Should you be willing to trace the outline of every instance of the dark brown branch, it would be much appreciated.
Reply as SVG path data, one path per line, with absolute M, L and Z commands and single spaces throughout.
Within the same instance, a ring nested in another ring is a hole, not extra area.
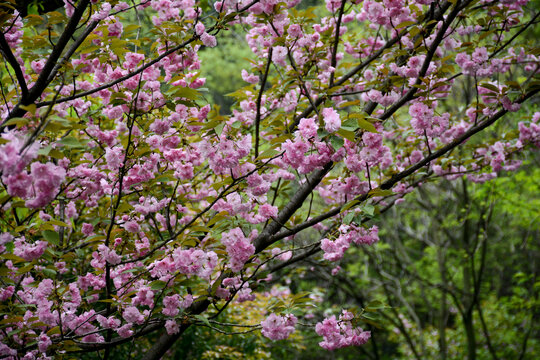
M 475 134 L 481 131 L 491 125 L 507 113 L 507 110 L 501 109 L 491 117 L 484 120 L 464 133 L 459 137 L 450 143 L 426 157 L 420 161 L 401 172 L 391 177 L 380 185 L 380 189 L 387 190 L 392 188 L 395 184 L 414 173 L 434 160 L 449 152 Z M 268 241 L 270 244 L 286 237 L 293 235 L 322 221 L 337 215 L 341 212 L 343 205 L 336 207 L 325 213 L 311 219 L 289 230 L 285 230 L 270 237 Z M 516 103 L 522 103 L 533 96 L 540 91 L 540 89 L 534 89 L 520 98 Z M 368 194 L 363 194 L 354 199 L 355 201 L 362 202 L 366 200 L 369 196 Z
M 14 69 L 16 77 L 19 83 L 21 90 L 21 101 L 25 101 L 28 96 L 28 90 L 25 78 L 20 65 L 11 50 L 3 33 L 0 30 L 0 51 L 3 55 L 6 60 L 11 66 Z
M 30 91 L 29 99 L 24 103 L 18 104 L 4 122 L 14 117 L 21 117 L 26 111 L 19 107 L 22 105 L 26 105 L 34 102 L 43 92 L 49 83 L 47 83 L 49 76 L 68 41 L 72 35 L 90 0 L 82 0 L 76 9 L 67 26 L 47 62 L 38 80 L 34 86 Z M 60 99 L 56 101 L 57 104 L 62 103 L 93 94 L 102 90 L 109 88 L 142 72 L 171 54 L 183 48 L 199 38 L 196 34 L 189 39 L 173 48 L 165 52 L 153 60 L 149 62 L 132 72 L 118 79 L 93 89 Z M 238 14 L 244 12 L 261 0 L 255 0 L 238 10 Z M 45 101 L 35 104 L 38 108 L 44 106 L 50 105 L 51 101 Z M 207 30 L 210 32 L 216 29 L 216 25 Z M 0 130 L 4 127 L 2 123 Z M 54 54 L 54 63 L 52 60 Z
M 273 273 L 289 266 L 295 263 L 305 259 L 317 253 L 321 250 L 320 246 L 320 242 L 316 242 L 318 243 L 313 244 L 313 246 L 311 249 L 307 250 L 300 254 L 295 256 L 288 260 L 280 263 L 269 270 L 268 273 Z
M 494 57 L 495 55 L 501 51 L 506 47 L 514 40 L 526 30 L 530 25 L 534 24 L 535 20 L 540 16 L 540 12 L 539 12 L 535 14 L 535 15 L 528 23 L 515 34 L 509 39 L 499 48 L 490 55 L 490 58 Z
M 339 86 L 344 84 L 351 78 L 357 74 L 363 69 L 371 64 L 375 60 L 381 56 L 388 48 L 390 48 L 401 40 L 401 37 L 408 33 L 408 29 L 403 29 L 400 33 L 385 43 L 386 44 L 366 59 L 337 80 L 333 86 Z M 450 7 L 451 3 L 446 1 L 440 5 L 439 9 L 430 16 L 430 14 L 426 14 L 424 18 L 425 23 L 435 19 L 441 19 L 448 8 Z M 294 131 L 301 119 L 308 117 L 311 112 L 314 111 L 314 106 L 309 106 L 300 114 L 296 116 L 293 122 L 289 127 L 290 132 Z M 321 94 L 321 96 L 316 99 L 315 106 L 318 106 L 324 102 L 330 95 Z M 374 108 L 377 104 L 372 104 L 369 106 Z M 433 28 L 433 24 L 430 28 Z
M 75 9 L 73 14 L 60 37 L 56 45 L 53 49 L 47 60 L 42 71 L 33 87 L 29 90 L 28 95 L 19 102 L 8 116 L 6 120 L 11 118 L 23 116 L 26 112 L 21 106 L 32 104 L 40 97 L 50 83 L 49 78 L 61 55 L 76 30 L 80 20 L 91 0 L 81 0 Z M 50 105 L 50 102 L 44 105 Z M 0 126 L 0 130 L 4 127 Z
M 340 35 L 340 29 L 346 2 L 345 0 L 341 0 L 341 6 L 339 10 L 338 20 L 337 20 L 335 32 L 335 36 L 332 50 L 331 59 L 331 65 L 334 69 L 330 75 L 329 84 L 329 88 L 333 87 L 335 73 L 336 69 L 337 59 L 337 51 L 339 43 Z
M 271 239 L 272 235 L 276 234 L 290 218 L 303 204 L 305 200 L 311 193 L 333 166 L 333 162 L 329 162 L 321 169 L 314 171 L 314 172 L 290 200 L 288 204 L 281 210 L 277 216 L 254 241 L 255 249 L 257 254 L 273 243 Z
M 59 70 L 64 63 L 69 60 L 82 43 L 90 34 L 96 27 L 99 23 L 99 21 L 94 21 L 88 25 L 84 31 L 75 41 L 66 52 L 62 58 L 54 67 L 47 79 L 47 83 L 52 82 Z
M 423 64 L 416 80 L 415 85 L 420 85 L 422 77 L 426 74 L 432 59 L 437 49 L 442 41 L 447 30 L 462 9 L 472 1 L 469 0 L 461 6 L 457 3 L 446 18 L 443 24 L 439 30 L 434 40 L 430 45 Z M 412 86 L 408 92 L 404 95 L 386 111 L 384 113 L 380 118 L 383 120 L 387 119 L 405 104 L 412 99 L 418 90 L 418 87 Z
M 260 85 L 261 87 L 258 96 L 256 105 L 257 107 L 255 122 L 256 129 L 255 130 L 255 158 L 258 158 L 259 154 L 259 141 L 260 133 L 261 110 L 262 96 L 264 92 L 264 88 L 265 88 L 270 66 L 272 62 L 272 57 L 273 49 L 271 46 L 268 50 L 268 56 L 264 74 Z

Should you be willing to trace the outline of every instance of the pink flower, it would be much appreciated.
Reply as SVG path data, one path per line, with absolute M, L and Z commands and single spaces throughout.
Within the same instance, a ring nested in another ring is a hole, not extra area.
M 141 314 L 139 310 L 135 307 L 134 306 L 130 306 L 125 309 L 122 316 L 128 322 L 133 323 L 140 324 L 144 323 L 145 318 L 143 314 Z
M 89 236 L 93 233 L 93 229 L 94 229 L 93 225 L 88 223 L 83 223 L 81 231 L 85 236 Z
M 478 64 L 481 64 L 489 59 L 487 52 L 487 49 L 484 47 L 478 47 L 480 48 L 476 48 L 472 54 L 472 60 Z
M 41 60 L 32 61 L 31 63 L 31 67 L 34 72 L 38 74 L 40 74 L 44 67 L 45 63 L 45 59 L 39 59 Z
M 135 221 L 128 221 L 124 223 L 123 226 L 125 230 L 131 233 L 137 233 L 140 231 L 140 227 L 139 224 Z
M 322 322 L 317 323 L 315 328 L 318 335 L 323 336 L 324 340 L 318 344 L 325 349 L 329 350 L 333 350 L 344 347 L 351 346 L 359 346 L 364 344 L 367 342 L 371 335 L 369 331 L 364 331 L 360 328 L 353 328 L 351 321 L 353 318 L 353 314 L 344 310 L 338 321 L 334 315 L 329 318 L 325 318 Z
M 273 48 L 272 57 L 272 61 L 277 64 L 285 67 L 287 65 L 285 61 L 287 56 L 288 51 L 286 47 L 280 46 L 276 46 Z
M 221 242 L 226 246 L 226 250 L 229 256 L 231 269 L 235 272 L 239 272 L 243 267 L 244 263 L 253 255 L 255 251 L 255 247 L 251 243 L 250 239 L 245 237 L 242 231 L 239 227 L 235 228 L 222 234 Z
M 33 208 L 39 208 L 44 206 L 54 199 L 57 194 L 60 184 L 64 181 L 66 174 L 65 169 L 50 162 L 45 164 L 34 162 L 31 166 L 31 175 L 33 178 L 33 187 L 35 191 L 35 198 L 26 202 L 26 206 Z
M 104 244 L 100 244 L 98 247 L 98 251 L 100 256 L 111 265 L 116 265 L 120 263 L 121 261 L 121 256 L 117 254 L 115 250 L 111 249 Z
M 259 76 L 250 74 L 244 69 L 242 69 L 241 74 L 243 80 L 251 84 L 257 84 L 259 81 Z
M 291 24 L 288 29 L 287 31 L 290 36 L 294 38 L 297 38 L 301 36 L 302 34 L 301 26 L 298 24 Z
M 214 47 L 217 45 L 217 41 L 215 37 L 205 32 L 199 37 L 205 46 L 210 47 Z
M 96 315 L 96 319 L 101 326 L 106 329 L 115 329 L 119 327 L 121 323 L 121 321 L 112 316 L 108 318 L 105 317 L 101 315 Z
M 39 337 L 38 338 L 38 348 L 41 353 L 46 353 L 47 349 L 52 343 L 51 339 L 45 333 L 41 333 Z
M 124 338 L 127 338 L 133 335 L 134 333 L 132 329 L 131 331 L 132 324 L 126 324 L 116 330 L 119 335 Z
M 10 298 L 14 293 L 15 287 L 11 285 L 0 289 L 0 301 L 5 301 Z
M 338 131 L 341 126 L 341 120 L 339 114 L 332 108 L 323 108 L 321 113 L 322 113 L 323 118 L 325 125 L 325 130 L 328 132 L 332 133 Z
M 304 118 L 300 120 L 298 127 L 298 128 L 303 138 L 307 140 L 313 138 L 317 137 L 317 131 L 319 127 L 317 122 L 315 118 Z
M 73 14 L 75 9 L 72 2 L 67 0 L 64 0 L 66 16 L 71 17 Z
M 105 161 L 106 159 L 108 169 L 112 170 L 116 170 L 120 168 L 122 166 L 124 159 L 124 152 L 122 148 L 120 147 L 116 147 L 112 148 L 108 147 L 106 148 L 105 157 Z
M 109 30 L 108 36 L 111 37 L 116 37 L 120 38 L 121 35 L 123 31 L 123 25 L 120 21 L 116 21 L 108 25 L 108 32 Z
M 4 177 L 4 181 L 7 186 L 7 191 L 9 195 L 13 196 L 17 196 L 21 198 L 26 199 L 31 196 L 32 182 L 32 178 L 26 171 L 14 175 L 10 175 L 6 177 Z
M 185 250 L 179 248 L 174 251 L 172 256 L 175 268 L 182 273 L 188 275 L 195 274 L 200 277 L 204 278 L 208 278 L 217 264 L 217 255 L 213 251 L 205 252 L 200 249 L 193 248 Z
M 45 251 L 47 247 L 48 243 L 45 241 L 38 241 L 33 244 L 27 243 L 24 237 L 22 237 L 15 240 L 14 243 L 15 245 L 14 254 L 28 261 L 32 261 L 33 260 L 41 257 Z
M 506 96 L 505 96 L 501 99 L 501 103 L 502 103 L 504 109 L 510 112 L 515 112 L 519 110 L 521 108 L 521 104 L 519 103 L 512 103 L 510 99 Z
M 165 324 L 165 329 L 166 327 L 167 334 L 172 335 L 178 333 L 180 329 L 178 324 L 176 321 L 172 320 L 167 320 Z
M 273 218 L 277 217 L 278 212 L 278 208 L 269 204 L 264 204 L 259 206 L 259 214 L 266 219 Z
M 163 302 L 163 309 L 162 311 L 164 315 L 173 317 L 177 315 L 178 315 L 179 311 L 180 303 L 180 295 L 176 294 L 173 295 L 164 297 Z
M 331 275 L 333 276 L 336 276 L 339 272 L 341 269 L 341 267 L 339 266 L 334 267 L 331 271 Z
M 282 340 L 288 338 L 290 334 L 294 332 L 295 328 L 294 327 L 297 321 L 297 319 L 294 315 L 290 314 L 283 316 L 279 316 L 273 313 L 272 312 L 265 320 L 261 322 L 262 330 L 262 335 L 272 340 Z
M 129 52 L 125 54 L 125 58 L 124 67 L 129 70 L 134 69 L 145 57 L 145 55 L 143 54 Z
M 200 36 L 204 33 L 205 29 L 205 25 L 203 23 L 199 22 L 195 25 L 195 33 Z

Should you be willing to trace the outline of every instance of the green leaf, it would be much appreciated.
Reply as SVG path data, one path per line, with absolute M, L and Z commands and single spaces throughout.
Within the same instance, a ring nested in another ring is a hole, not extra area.
M 21 225 L 17 227 L 16 226 L 15 231 L 17 233 L 19 233 L 26 230 L 28 227 L 28 225 Z
M 357 128 L 358 130 L 358 125 L 357 121 L 353 118 L 350 118 L 343 122 L 341 128 L 350 131 L 355 131 Z
M 343 219 L 343 223 L 348 225 L 349 224 L 353 221 L 355 214 L 354 212 L 349 212 Z
M 45 224 L 49 224 L 59 226 L 66 227 L 70 227 L 70 225 L 64 222 L 57 220 L 53 219 L 51 220 L 46 222 Z
M 159 280 L 155 280 L 150 284 L 150 288 L 153 290 L 159 290 L 164 289 L 167 283 L 164 281 Z
M 47 146 L 38 150 L 38 155 L 42 155 L 46 156 L 49 155 L 50 150 L 51 152 L 52 146 L 50 145 Z
M 499 93 L 499 88 L 491 84 L 487 83 L 482 83 L 478 85 L 481 87 L 490 90 L 496 93 Z
M 352 200 L 343 206 L 340 212 L 344 212 L 354 206 L 359 203 L 359 200 Z
M 339 150 L 344 144 L 344 139 L 340 137 L 336 136 L 331 136 L 330 138 L 330 142 L 334 149 L 335 150 Z
M 364 119 L 360 119 L 360 117 L 357 121 L 359 127 L 364 130 L 369 131 L 367 132 L 377 133 L 377 131 L 374 125 L 370 122 Z
M 374 214 L 375 208 L 374 206 L 370 204 L 367 204 L 362 207 L 362 211 L 367 215 L 371 216 L 371 218 Z
M 194 315 L 193 317 L 198 320 L 202 322 L 208 326 L 210 327 L 211 326 L 209 320 L 205 317 L 201 315 Z
M 28 112 L 34 114 L 36 110 L 36 105 L 34 104 L 30 104 L 28 105 L 21 105 L 20 108 L 27 111 Z
M 219 124 L 214 127 L 214 130 L 218 136 L 221 136 L 221 134 L 225 125 L 225 122 L 220 122 Z
M 344 138 L 348 139 L 349 141 L 354 142 L 355 140 L 355 134 L 353 131 L 349 131 L 341 128 L 341 129 L 338 130 L 337 133 L 338 134 Z
M 374 189 L 372 189 L 368 194 L 373 197 L 378 196 L 387 196 L 394 195 L 394 193 L 390 190 L 385 190 L 378 188 Z
M 58 143 L 63 145 L 69 148 L 84 148 L 85 146 L 85 144 L 81 143 L 78 139 L 74 137 L 69 136 L 60 140 Z
M 60 238 L 58 233 L 54 231 L 46 230 L 42 232 L 42 234 L 43 238 L 53 245 L 57 245 L 58 246 L 60 242 Z
M 180 87 L 174 92 L 174 96 L 188 99 L 193 100 L 197 100 L 199 96 L 199 92 L 195 90 L 187 87 Z
M 271 148 L 264 151 L 260 154 L 259 155 L 257 159 L 262 159 L 271 158 L 279 154 L 280 154 L 280 152 L 274 149 Z
M 18 269 L 17 272 L 18 275 L 21 275 L 31 271 L 33 269 L 34 265 L 34 263 L 31 263 L 27 265 Z
M 20 127 L 24 126 L 28 124 L 29 120 L 25 118 L 19 118 L 15 117 L 17 118 L 13 118 L 3 123 L 3 126 L 10 126 L 14 125 L 18 127 Z
M 396 29 L 398 29 L 402 28 L 416 24 L 416 22 L 412 21 L 405 21 L 403 22 L 402 22 L 396 26 Z

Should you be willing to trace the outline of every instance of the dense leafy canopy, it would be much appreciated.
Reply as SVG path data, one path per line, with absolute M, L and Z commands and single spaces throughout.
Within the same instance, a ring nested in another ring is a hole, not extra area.
M 415 189 L 437 178 L 482 183 L 519 168 L 531 149 L 540 146 L 540 112 L 532 111 L 540 87 L 537 37 L 530 35 L 540 15 L 529 1 L 452 0 L 327 1 L 323 6 L 311 7 L 298 0 L 206 1 L 183 0 L 103 1 L 64 1 L 64 7 L 51 11 L 38 1 L 30 3 L 23 18 L 13 0 L 0 3 L 0 51 L 5 62 L 0 71 L 0 329 L 2 356 L 36 358 L 98 352 L 106 358 L 137 338 L 144 359 L 159 359 L 189 328 L 202 327 L 225 333 L 258 331 L 271 341 L 295 337 L 298 326 L 312 327 L 324 349 L 333 350 L 368 343 L 374 312 L 387 307 L 378 302 L 323 314 L 311 308 L 322 297 L 273 287 L 275 273 L 323 252 L 320 262 L 334 264 L 330 275 L 339 276 L 339 262 L 355 264 L 347 256 L 380 241 L 377 219 Z M 236 49 L 229 44 L 245 40 L 238 66 L 224 65 L 214 48 Z M 465 325 L 479 302 L 475 296 L 456 301 Z M 455 284 L 465 290 L 479 286 L 474 263 Z M 460 248 L 440 246 L 431 250 L 471 259 L 466 235 Z M 434 216 L 427 207 L 425 215 L 449 231 L 461 225 Z M 233 86 L 226 102 L 222 93 L 229 81 Z M 487 247 L 486 237 L 476 237 L 476 246 Z M 460 220 L 475 222 L 480 230 L 485 222 L 464 217 Z M 212 74 L 210 90 L 202 73 Z M 400 244 L 387 242 L 396 253 Z M 248 319 L 242 310 L 257 313 Z M 291 275 L 302 277 L 297 267 Z M 419 357 L 414 343 L 410 351 Z

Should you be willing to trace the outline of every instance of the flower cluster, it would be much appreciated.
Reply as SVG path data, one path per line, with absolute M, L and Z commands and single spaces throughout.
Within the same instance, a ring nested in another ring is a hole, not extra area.
M 257 233 L 253 233 L 249 238 L 245 236 L 241 229 L 237 227 L 229 231 L 222 234 L 221 242 L 226 246 L 226 250 L 229 257 L 230 268 L 235 272 L 239 272 L 245 263 L 255 252 L 255 248 L 251 242 L 250 238 L 253 238 Z
M 344 347 L 351 346 L 359 346 L 365 344 L 371 336 L 370 331 L 363 331 L 362 328 L 355 328 L 351 321 L 354 317 L 353 314 L 343 309 L 343 313 L 339 316 L 339 320 L 333 315 L 316 324 L 316 331 L 318 335 L 323 336 L 324 340 L 318 344 L 325 349 L 329 350 L 333 350 Z
M 260 323 L 262 328 L 261 333 L 266 337 L 272 340 L 282 340 L 288 338 L 290 334 L 294 332 L 297 319 L 293 314 L 288 314 L 284 316 L 280 316 L 273 313 Z
M 321 244 L 321 248 L 324 252 L 324 259 L 331 261 L 337 261 L 342 258 L 346 250 L 350 247 L 351 243 L 371 245 L 379 240 L 378 235 L 378 227 L 374 225 L 369 230 L 353 224 L 348 225 L 344 224 L 339 227 L 339 236 L 333 241 L 326 238 L 322 239 Z

